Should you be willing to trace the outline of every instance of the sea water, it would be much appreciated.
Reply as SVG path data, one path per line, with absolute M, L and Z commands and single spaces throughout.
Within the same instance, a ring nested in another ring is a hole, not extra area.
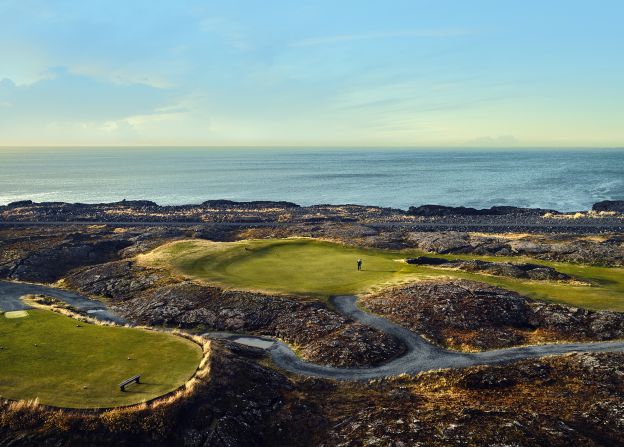
M 288 148 L 116 148 L 0 148 L 0 205 L 19 200 L 79 202 L 92 203 L 136 199 L 152 200 L 162 205 L 198 203 L 209 199 L 252 200 L 286 200 L 303 205 L 318 204 L 363 204 L 402 208 L 426 204 L 481 207 L 500 205 L 549 208 L 564 211 L 587 209 L 595 202 L 608 199 L 624 199 L 624 150 L 526 150 L 426 149 Z

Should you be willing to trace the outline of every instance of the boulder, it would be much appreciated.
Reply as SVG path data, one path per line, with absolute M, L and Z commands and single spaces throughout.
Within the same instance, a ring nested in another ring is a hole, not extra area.
M 607 200 L 595 203 L 592 207 L 592 210 L 597 212 L 604 211 L 609 211 L 621 213 L 624 213 L 624 200 Z
M 15 208 L 32 205 L 34 202 L 31 200 L 21 200 L 23 201 L 18 201 L 12 202 L 7 205 L 7 207 L 11 208 Z

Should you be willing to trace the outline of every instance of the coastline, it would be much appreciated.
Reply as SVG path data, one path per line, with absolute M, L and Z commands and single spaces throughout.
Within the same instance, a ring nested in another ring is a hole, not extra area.
M 573 213 L 562 213 L 555 210 L 506 206 L 497 206 L 486 209 L 429 205 L 400 209 L 346 204 L 302 206 L 289 202 L 260 201 L 248 202 L 237 202 L 226 200 L 213 200 L 194 205 L 162 206 L 150 201 L 125 201 L 95 204 L 19 201 L 0 207 L 0 226 L 48 225 L 68 225 L 159 226 L 245 228 L 269 227 L 275 228 L 306 225 L 335 224 L 363 225 L 374 228 L 403 228 L 421 232 L 444 231 L 503 233 L 525 232 L 532 233 L 565 233 L 588 234 L 624 231 L 624 201 L 606 201 L 595 203 L 592 209 Z

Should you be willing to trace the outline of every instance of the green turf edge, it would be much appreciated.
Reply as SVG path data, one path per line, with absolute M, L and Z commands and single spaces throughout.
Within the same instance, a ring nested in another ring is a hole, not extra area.
M 11 400 L 38 400 L 40 404 L 54 407 L 80 409 L 106 409 L 129 406 L 152 401 L 168 395 L 183 387 L 196 375 L 206 353 L 196 341 L 180 335 L 143 328 L 133 328 L 93 324 L 77 320 L 49 310 L 29 309 L 29 317 L 13 320 L 0 321 L 0 379 L 0 397 Z M 143 385 L 130 385 L 127 392 L 121 393 L 117 385 L 121 380 L 142 372 Z M 91 350 L 80 349 L 72 339 L 71 331 L 79 331 L 82 346 L 85 337 L 97 340 L 101 345 L 89 346 Z M 102 347 L 107 347 L 113 359 L 97 359 Z M 174 361 L 175 371 L 162 369 L 162 364 Z M 42 324 L 39 331 L 32 331 L 28 323 Z M 142 357 L 146 346 L 146 340 L 152 356 Z M 109 331 L 115 331 L 115 337 L 106 336 Z M 91 366 L 91 371 L 84 373 L 86 364 Z M 56 375 L 50 376 L 50 371 L 54 371 Z M 65 344 L 68 340 L 73 342 L 69 345 Z

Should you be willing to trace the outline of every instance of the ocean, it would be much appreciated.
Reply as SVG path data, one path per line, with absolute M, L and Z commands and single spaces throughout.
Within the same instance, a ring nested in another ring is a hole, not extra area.
M 0 148 L 0 204 L 21 200 L 94 203 L 136 199 L 152 200 L 162 205 L 199 203 L 208 199 L 253 200 L 287 200 L 303 205 L 318 204 L 363 204 L 402 208 L 427 204 L 480 207 L 503 205 L 546 208 L 567 211 L 588 209 L 595 201 L 624 199 L 624 150 L 488 150 L 414 149 L 212 148 L 95 148 Z

